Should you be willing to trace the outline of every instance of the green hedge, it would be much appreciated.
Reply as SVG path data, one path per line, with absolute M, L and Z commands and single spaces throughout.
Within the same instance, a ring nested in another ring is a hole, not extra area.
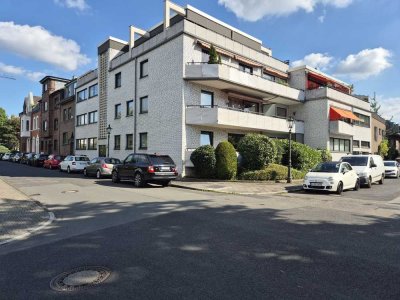
M 236 152 L 234 146 L 230 142 L 226 141 L 221 141 L 218 145 L 215 150 L 216 162 L 216 175 L 218 179 L 229 180 L 236 178 L 238 164 L 237 163 L 237 157 Z
M 209 145 L 205 145 L 197 148 L 191 155 L 190 158 L 194 165 L 196 176 L 203 178 L 214 178 L 215 176 L 216 159 L 215 152 L 213 147 Z
M 265 181 L 286 180 L 287 178 L 288 169 L 286 166 L 275 164 L 271 164 L 262 170 L 252 171 L 245 172 L 241 174 L 240 179 L 244 180 Z M 292 179 L 303 179 L 306 173 L 307 172 L 300 171 L 292 168 Z
M 267 136 L 260 134 L 248 134 L 240 140 L 238 146 L 238 150 L 242 157 L 242 167 L 247 170 L 258 170 L 262 169 L 269 164 L 274 162 L 276 155 L 276 151 L 275 144 Z
M 0 145 L 0 153 L 7 153 L 11 151 L 6 147 L 4 145 Z
M 292 142 L 292 164 L 293 168 L 298 170 L 305 171 L 310 169 L 314 167 L 314 166 L 322 161 L 321 152 L 306 145 L 296 142 Z M 275 146 L 278 149 L 280 149 L 281 158 L 275 161 L 276 163 L 287 166 L 288 164 L 289 153 L 288 140 L 274 140 Z

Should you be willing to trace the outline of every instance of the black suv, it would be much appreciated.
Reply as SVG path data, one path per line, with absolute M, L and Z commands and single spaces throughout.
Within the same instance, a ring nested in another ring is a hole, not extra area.
M 47 154 L 36 154 L 33 159 L 32 165 L 36 167 L 43 167 L 45 159 L 46 160 L 47 160 L 49 155 Z
M 153 183 L 160 184 L 163 186 L 168 186 L 171 180 L 176 179 L 178 174 L 176 170 L 176 166 L 173 160 L 167 155 L 145 154 L 131 154 L 120 164 L 114 165 L 112 173 L 112 180 L 115 184 L 121 180 L 133 180 L 136 187 L 141 187 L 147 183 Z

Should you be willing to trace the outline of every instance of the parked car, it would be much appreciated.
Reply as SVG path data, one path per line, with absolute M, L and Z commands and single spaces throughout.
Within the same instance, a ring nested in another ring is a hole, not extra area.
M 47 154 L 36 154 L 33 159 L 33 161 L 32 165 L 36 167 L 43 167 L 44 163 L 44 161 L 48 159 L 49 155 Z
M 27 165 L 32 165 L 34 156 L 35 156 L 35 153 L 30 153 L 28 154 L 21 159 L 21 163 L 23 163 Z
M 16 154 L 14 153 L 10 153 L 8 160 L 10 162 L 12 162 L 14 157 Z
M 44 168 L 53 169 L 59 169 L 59 166 L 61 162 L 65 159 L 65 156 L 58 155 L 52 154 L 53 155 L 49 155 L 48 159 L 45 160 L 43 166 Z
M 377 182 L 380 184 L 384 184 L 385 173 L 385 169 L 382 157 L 378 155 L 349 155 L 341 158 L 341 161 L 349 163 L 357 173 L 360 179 L 361 185 L 365 185 L 371 189 L 372 183 Z
M 24 154 L 25 153 L 16 153 L 12 160 L 13 162 L 18 163 L 19 163 L 21 158 Z
M 1 161 L 3 156 L 4 156 L 5 153 L 0 153 L 0 161 Z
M 147 183 L 155 183 L 160 184 L 163 186 L 168 186 L 171 181 L 175 179 L 178 175 L 174 161 L 167 155 L 145 154 L 131 154 L 122 162 L 124 163 L 115 165 L 112 172 L 112 180 L 115 184 L 121 180 L 133 180 L 136 187 L 141 187 Z
M 356 172 L 349 163 L 343 162 L 324 162 L 326 163 L 321 163 L 307 173 L 304 179 L 303 186 L 303 190 L 321 190 L 335 192 L 340 195 L 344 190 L 348 189 L 359 190 L 360 186 L 360 181 L 358 176 Z
M 81 155 L 79 156 L 74 156 L 70 155 L 65 158 L 60 164 L 60 171 L 67 171 L 67 173 L 76 172 L 81 172 L 87 167 L 89 160 L 90 159 L 86 156 Z
M 92 159 L 84 170 L 83 169 L 84 176 L 97 176 L 95 177 L 99 179 L 105 176 L 111 176 L 114 165 L 119 164 L 121 164 L 121 160 L 114 158 L 98 157 L 93 159 Z
M 385 172 L 385 176 L 388 177 L 392 177 L 399 178 L 400 176 L 400 164 L 396 161 L 384 161 Z

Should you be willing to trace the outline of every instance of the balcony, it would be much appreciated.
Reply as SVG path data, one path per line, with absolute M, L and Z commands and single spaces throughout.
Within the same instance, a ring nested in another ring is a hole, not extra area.
M 288 129 L 286 119 L 282 118 L 267 116 L 260 114 L 236 110 L 226 107 L 215 107 L 188 106 L 186 109 L 186 124 L 191 125 L 198 125 L 218 128 L 222 128 L 248 130 L 254 130 L 280 134 L 288 132 Z M 304 121 L 296 121 L 293 129 L 293 133 L 297 133 L 304 134 Z
M 249 95 L 267 100 L 273 100 L 273 102 L 288 105 L 296 104 L 304 100 L 304 92 L 279 83 L 274 82 L 257 75 L 244 72 L 234 67 L 224 64 L 190 63 L 185 66 L 185 75 L 184 79 L 192 82 L 196 82 L 203 85 L 222 90 L 232 91 Z
M 338 120 L 334 121 L 330 121 L 329 125 L 330 131 L 330 133 L 335 134 L 341 135 L 354 136 L 356 131 L 356 128 L 359 128 L 351 124 L 345 122 L 343 121 Z

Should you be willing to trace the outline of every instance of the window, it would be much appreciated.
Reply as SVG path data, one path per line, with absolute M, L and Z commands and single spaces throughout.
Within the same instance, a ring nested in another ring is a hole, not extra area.
M 81 114 L 83 115 L 78 115 L 77 118 L 77 126 L 81 126 L 86 125 L 86 114 Z
M 270 81 L 275 82 L 275 76 L 268 74 L 264 72 L 263 71 L 262 77 Z
M 48 87 L 48 85 L 46 82 L 43 86 L 43 90 L 46 91 L 47 91 Z
M 89 138 L 88 141 L 88 150 L 97 150 L 97 138 Z
M 140 78 L 143 78 L 148 76 L 148 60 L 147 60 L 140 62 Z
M 77 102 L 81 102 L 82 101 L 87 100 L 87 89 L 85 89 L 83 90 L 78 92 L 77 95 Z
M 120 135 L 115 135 L 114 138 L 114 150 L 120 150 L 121 145 L 120 142 L 121 142 Z
M 127 114 L 126 112 L 127 116 L 133 116 L 133 100 L 129 100 L 131 101 L 127 101 L 126 108 Z
M 122 78 L 121 73 L 120 71 L 119 73 L 115 74 L 115 88 L 117 88 L 121 87 L 122 82 Z
M 67 111 L 67 109 L 64 109 L 63 112 L 63 121 L 66 121 L 68 116 Z
M 121 117 L 121 104 L 116 104 L 115 107 L 115 119 L 120 119 Z
M 89 112 L 88 117 L 89 124 L 93 124 L 98 122 L 98 112 L 96 111 L 92 111 L 94 112 Z
M 133 150 L 133 134 L 127 134 L 126 137 L 126 150 Z
M 358 140 L 353 140 L 353 147 L 358 148 L 360 147 L 360 141 Z
M 54 147 L 53 145 L 55 151 L 59 150 L 58 149 L 58 140 L 54 140 L 54 145 L 53 143 Z
M 48 111 L 48 103 L 46 100 L 44 103 L 44 111 Z
M 47 131 L 47 120 L 43 120 L 45 121 L 42 121 L 42 129 L 43 131 Z
M 287 116 L 287 109 L 282 107 L 276 107 L 276 116 L 279 117 L 286 118 Z
M 146 113 L 148 113 L 148 97 L 146 96 L 141 98 L 140 99 L 140 112 L 141 114 Z
M 30 129 L 29 124 L 29 120 L 26 120 L 26 129 L 24 130 L 29 131 Z
M 369 128 L 370 126 L 370 117 L 362 114 L 357 113 L 353 113 L 361 120 L 359 121 L 354 121 L 354 125 L 361 126 L 361 127 L 365 127 Z
M 86 139 L 76 139 L 76 150 L 86 150 L 87 146 L 86 148 Z
M 379 135 L 383 134 L 381 132 L 381 128 L 379 128 Z
M 214 105 L 214 94 L 212 92 L 204 91 L 202 89 L 201 94 L 201 107 L 213 107 Z
M 253 74 L 253 68 L 247 65 L 240 63 L 239 64 L 239 69 L 240 71 L 248 73 Z
M 89 87 L 89 98 L 90 98 L 94 97 L 98 95 L 98 84 L 96 84 Z
M 370 148 L 370 142 L 368 141 L 361 141 L 361 147 L 364 148 Z
M 335 138 L 330 138 L 330 151 L 335 152 L 341 152 L 350 153 L 350 140 L 347 140 Z
M 70 106 L 68 109 L 68 119 L 72 119 L 73 118 L 72 109 Z
M 201 146 L 205 145 L 209 145 L 213 146 L 213 132 L 203 131 L 201 131 L 200 144 Z
M 68 134 L 69 133 L 65 132 L 63 134 L 63 145 L 67 145 L 68 143 Z
M 378 128 L 376 127 L 374 127 L 374 140 L 377 141 L 378 139 Z M 380 128 L 379 130 L 379 135 L 380 133 Z
M 58 119 L 54 119 L 54 130 L 58 130 Z
M 140 133 L 139 136 L 139 149 L 140 149 L 144 150 L 148 148 L 148 143 L 147 138 L 148 140 L 148 134 L 146 133 Z

